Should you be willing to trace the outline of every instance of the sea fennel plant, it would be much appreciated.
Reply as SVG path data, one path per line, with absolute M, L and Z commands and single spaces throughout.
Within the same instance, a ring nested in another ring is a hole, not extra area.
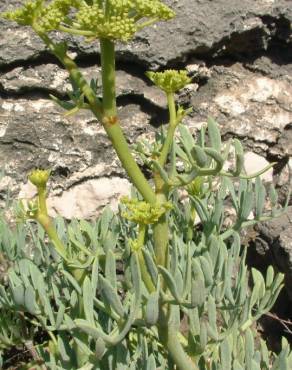
M 11 265 L 0 287 L 0 357 L 11 345 L 22 343 L 29 348 L 34 359 L 28 368 L 68 369 L 178 369 L 182 370 L 201 369 L 223 370 L 234 369 L 289 369 L 292 359 L 287 341 L 283 339 L 283 349 L 278 356 L 270 352 L 262 339 L 257 338 L 255 322 L 272 307 L 283 285 L 283 275 L 269 267 L 265 278 L 254 268 L 251 273 L 253 284 L 249 288 L 249 274 L 245 262 L 246 250 L 241 247 L 240 232 L 242 228 L 279 215 L 286 207 L 280 208 L 273 186 L 268 194 L 259 176 L 269 168 L 248 176 L 244 169 L 244 155 L 241 143 L 235 139 L 223 144 L 217 123 L 210 118 L 195 139 L 182 121 L 190 111 L 175 104 L 175 93 L 191 82 L 186 71 L 147 72 L 149 79 L 166 94 L 169 112 L 169 124 L 157 134 L 155 143 L 141 141 L 131 150 L 122 131 L 117 113 L 115 86 L 115 43 L 130 41 L 139 30 L 158 21 L 166 21 L 174 17 L 174 12 L 159 0 L 38 0 L 26 2 L 20 9 L 2 14 L 5 18 L 31 27 L 68 72 L 73 88 L 68 101 L 53 100 L 72 115 L 82 109 L 89 109 L 105 130 L 133 186 L 132 198 L 122 198 L 119 213 L 115 215 L 108 207 L 95 222 L 73 221 L 67 224 L 60 218 L 52 220 L 47 211 L 46 199 L 50 170 L 34 170 L 29 175 L 29 181 L 37 187 L 37 198 L 18 205 L 17 215 L 23 220 L 37 222 L 35 229 L 30 222 L 13 234 L 5 223 L 1 221 L 0 252 Z M 55 31 L 83 36 L 87 42 L 100 42 L 102 86 L 102 99 L 98 94 L 96 80 L 88 82 L 67 52 L 67 42 L 55 42 Z M 143 163 L 152 173 L 151 182 L 146 179 L 138 164 Z M 227 227 L 226 219 L 231 210 L 235 216 Z M 233 166 L 224 166 L 231 156 L 235 157 Z M 20 336 L 15 327 L 22 327 Z

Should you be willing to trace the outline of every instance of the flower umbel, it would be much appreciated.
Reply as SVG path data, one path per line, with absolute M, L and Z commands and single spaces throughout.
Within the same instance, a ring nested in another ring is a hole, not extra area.
M 29 181 L 38 188 L 46 188 L 46 185 L 48 180 L 50 176 L 50 170 L 46 170 L 36 169 L 32 171 L 28 176 Z
M 14 21 L 22 25 L 30 25 L 39 32 L 47 32 L 58 30 L 83 36 L 89 41 L 99 38 L 126 41 L 132 38 L 137 31 L 157 21 L 165 21 L 174 17 L 175 13 L 167 6 L 159 0 L 95 0 L 91 1 L 71 0 L 55 0 L 51 1 L 39 0 L 26 2 L 22 7 L 14 11 L 3 13 L 4 18 Z
M 122 212 L 122 217 L 123 217 L 138 224 L 147 225 L 156 223 L 162 215 L 172 208 L 171 202 L 166 202 L 162 204 L 158 204 L 152 205 L 148 203 L 143 201 L 139 201 L 138 199 L 131 199 L 127 197 L 122 197 L 121 202 L 127 207 L 127 211 Z
M 158 87 L 167 93 L 172 93 L 176 92 L 184 87 L 191 82 L 191 80 L 187 75 L 187 71 L 185 70 L 178 70 L 180 71 L 172 70 L 166 70 L 162 72 L 156 72 L 148 71 L 146 74 L 149 79 Z

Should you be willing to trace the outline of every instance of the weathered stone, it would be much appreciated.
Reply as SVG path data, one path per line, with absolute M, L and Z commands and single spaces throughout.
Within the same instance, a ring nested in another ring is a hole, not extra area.
M 256 154 L 252 152 L 246 152 L 244 158 L 245 168 L 247 175 L 251 175 L 256 173 L 260 171 L 269 165 L 269 162 L 263 157 Z M 260 176 L 261 177 L 263 181 L 272 183 L 273 181 L 273 170 L 271 167 L 270 169 Z
M 241 1 L 235 0 L 219 0 L 215 2 L 207 2 L 203 0 L 170 0 L 164 1 L 176 11 L 177 17 L 170 22 L 157 24 L 153 27 L 145 29 L 139 33 L 135 40 L 128 45 L 118 45 L 118 60 L 137 63 L 155 68 L 186 59 L 190 54 L 215 56 L 244 54 L 251 55 L 259 50 L 266 50 L 274 37 L 288 41 L 291 34 L 290 24 L 292 17 L 291 6 L 284 0 L 273 1 L 267 0 L 245 0 Z M 2 31 L 3 29 L 0 48 L 0 66 L 33 58 L 43 57 L 45 49 L 37 37 L 32 35 L 31 30 L 20 28 L 3 20 Z M 75 38 L 72 42 L 72 50 L 80 52 L 84 55 L 92 56 L 99 52 L 98 44 L 87 44 Z M 21 4 L 20 0 L 9 1 L 5 0 L 0 6 L 0 11 L 15 7 L 16 4 Z
M 195 130 L 205 123 L 208 115 L 212 115 L 218 120 L 225 138 L 238 136 L 253 157 L 247 161 L 247 165 L 256 163 L 254 156 L 276 158 L 286 164 L 292 151 L 290 138 L 292 117 L 291 68 L 292 64 L 289 49 L 291 42 L 291 9 L 285 0 L 274 1 L 270 0 L 221 0 L 214 2 L 199 0 L 165 1 L 176 10 L 177 16 L 174 20 L 145 29 L 128 45 L 123 44 L 117 45 L 117 92 L 120 117 L 129 142 L 135 142 L 139 136 L 152 137 L 156 127 L 167 121 L 166 97 L 147 80 L 144 73 L 146 69 L 186 67 L 193 81 L 178 97 L 180 105 L 193 106 L 194 112 L 185 122 Z M 66 92 L 70 87 L 67 73 L 56 64 L 56 59 L 48 53 L 39 38 L 28 28 L 18 26 L 5 20 L 0 20 L 1 39 L 0 44 L 0 104 L 0 165 L 12 180 L 0 189 L 0 197 L 5 199 L 5 189 L 9 189 L 15 195 L 26 182 L 26 174 L 34 167 L 52 167 L 51 196 L 62 198 L 66 192 L 80 185 L 106 177 L 123 178 L 125 174 L 120 165 L 102 128 L 88 111 L 82 111 L 72 117 L 64 117 L 61 110 L 49 100 L 49 93 L 66 99 Z M 100 67 L 96 64 L 99 52 L 98 43 L 88 44 L 80 38 L 67 37 L 70 41 L 70 55 L 82 63 L 81 71 L 88 80 L 95 78 L 101 84 Z M 0 11 L 22 4 L 20 0 L 1 0 Z M 272 170 L 267 174 L 270 181 Z
M 261 238 L 265 241 L 265 244 L 273 257 L 274 263 L 278 266 L 281 271 L 285 273 L 286 284 L 285 285 L 289 295 L 289 296 L 292 301 L 292 241 L 291 237 L 292 233 L 292 207 L 288 207 L 288 210 L 286 214 L 267 223 L 257 225 L 260 233 Z
M 257 73 L 253 73 L 244 68 L 242 64 L 236 63 L 230 67 L 216 66 L 211 69 L 211 77 L 208 82 L 199 91 L 192 94 L 191 101 L 191 105 L 195 107 L 193 117 L 189 119 L 189 124 L 193 127 L 199 127 L 206 116 L 210 115 L 216 118 L 221 127 L 223 132 L 227 136 L 232 133 L 245 141 L 250 141 L 251 149 L 257 148 L 259 152 L 267 151 L 273 155 L 276 151 L 279 157 L 285 157 L 291 152 L 292 144 L 291 140 L 287 139 L 287 132 L 290 132 L 290 125 L 292 121 L 292 91 L 291 84 L 285 79 L 275 79 L 268 77 L 264 77 Z

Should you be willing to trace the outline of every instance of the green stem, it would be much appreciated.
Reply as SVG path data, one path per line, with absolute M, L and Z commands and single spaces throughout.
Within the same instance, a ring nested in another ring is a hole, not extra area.
M 114 43 L 107 39 L 100 39 L 101 55 L 102 78 L 103 94 L 103 103 L 104 113 L 106 117 L 117 117 L 116 100 L 116 95 L 115 72 L 115 52 Z
M 164 214 L 154 226 L 154 245 L 155 253 L 157 264 L 166 267 L 168 258 L 168 246 L 169 230 L 167 216 Z M 167 93 L 167 97 L 169 110 L 169 124 L 166 139 L 163 145 L 158 161 L 161 166 L 164 166 L 166 162 L 168 154 L 171 149 L 174 135 L 177 124 L 177 120 L 175 104 L 174 95 L 173 93 Z M 159 173 L 155 173 L 154 178 L 156 193 L 156 197 L 158 202 L 163 203 L 167 201 L 168 193 L 169 189 L 168 188 L 162 179 Z
M 62 258 L 66 261 L 67 259 L 66 253 L 66 249 L 59 237 L 53 224 L 51 219 L 48 215 L 41 213 L 40 213 L 36 216 L 36 220 L 39 222 L 46 232 L 54 246 L 56 250 Z
M 45 215 L 48 215 L 47 209 L 46 198 L 46 188 L 44 187 L 39 187 L 38 190 L 38 202 L 39 212 Z
M 161 342 L 167 349 L 172 359 L 176 365 L 178 370 L 196 370 L 198 369 L 191 359 L 186 353 L 183 348 L 178 338 L 178 331 L 176 327 L 167 319 L 167 315 L 161 309 L 158 327 L 159 338 Z
M 154 248 L 157 266 L 158 265 L 166 267 L 168 258 L 169 232 L 169 229 L 167 217 L 165 213 L 154 226 L 153 234 L 154 240 Z M 163 191 L 159 191 L 156 196 L 158 203 L 165 203 L 167 200 L 167 198 Z M 156 178 L 156 184 L 160 180 Z
M 115 59 L 114 44 L 108 40 L 101 40 L 101 59 L 102 71 L 103 93 L 103 110 L 104 114 L 102 120 L 102 122 L 109 138 L 121 162 L 123 167 L 126 171 L 132 182 L 146 201 L 152 204 L 156 203 L 156 198 L 152 189 L 133 157 L 119 123 L 117 116 L 116 107 L 115 84 Z
M 177 125 L 176 109 L 175 106 L 174 93 L 167 93 L 167 98 L 169 111 L 169 115 L 170 119 L 166 138 L 162 149 L 158 161 L 161 166 L 165 166 L 164 165 L 167 159 L 167 156 L 170 150 L 172 145 L 175 132 Z
M 144 248 L 145 241 L 146 225 L 140 224 L 139 227 L 137 242 L 138 242 L 138 249 L 137 253 L 141 272 L 142 278 L 143 281 L 149 293 L 151 293 L 155 291 L 155 287 L 147 269 L 142 250 L 143 246 Z
M 115 67 L 114 48 L 113 43 L 108 40 L 103 43 L 101 55 L 102 65 L 106 70 L 110 72 L 110 77 L 106 77 L 103 71 L 103 86 L 104 98 L 102 103 L 96 96 L 94 92 L 90 87 L 74 62 L 66 53 L 63 49 L 59 47 L 45 34 L 41 32 L 35 27 L 36 31 L 48 47 L 60 61 L 68 71 L 71 78 L 84 94 L 88 101 L 92 111 L 98 120 L 102 123 L 123 166 L 132 182 L 146 201 L 152 204 L 156 202 L 155 194 L 133 157 L 130 150 L 120 125 L 116 116 L 116 105 L 114 88 L 112 87 L 115 82 L 114 65 Z M 106 112 L 104 112 L 103 104 L 105 106 Z

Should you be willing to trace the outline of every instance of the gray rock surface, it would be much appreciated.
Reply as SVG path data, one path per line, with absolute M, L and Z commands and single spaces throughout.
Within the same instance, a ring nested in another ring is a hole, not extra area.
M 117 45 L 117 78 L 119 114 L 129 142 L 135 142 L 140 135 L 153 135 L 156 128 L 167 121 L 166 101 L 164 95 L 147 81 L 145 74 L 146 69 L 176 68 L 187 68 L 193 78 L 192 83 L 178 97 L 179 103 L 193 107 L 193 113 L 185 122 L 196 131 L 210 114 L 218 120 L 225 138 L 236 136 L 241 139 L 251 156 L 247 165 L 253 165 L 264 160 L 279 162 L 274 172 L 274 180 L 284 189 L 283 194 L 291 187 L 292 119 L 292 61 L 291 54 L 292 38 L 291 33 L 292 7 L 288 0 L 179 0 L 168 0 L 167 3 L 175 9 L 177 16 L 174 20 L 143 30 L 129 45 Z M 63 112 L 49 99 L 49 93 L 64 99 L 70 86 L 67 73 L 60 67 L 31 30 L 0 19 L 0 167 L 6 172 L 0 178 L 0 203 L 9 194 L 29 195 L 26 178 L 27 172 L 35 167 L 50 167 L 53 171 L 51 186 L 52 212 L 57 210 L 67 217 L 82 216 L 81 209 L 87 209 L 77 203 L 78 192 L 91 203 L 90 193 L 95 193 L 96 207 L 82 215 L 92 217 L 106 203 L 104 195 L 98 198 L 99 186 L 112 187 L 113 191 L 108 196 L 108 201 L 113 202 L 118 195 L 114 188 L 120 184 L 121 194 L 128 191 L 125 176 L 102 129 L 89 112 L 83 110 L 73 117 L 64 117 Z M 100 68 L 97 64 L 99 53 L 98 43 L 89 44 L 78 38 L 70 38 L 70 53 L 80 62 L 82 71 L 88 79 L 93 77 L 100 81 Z M 20 0 L 1 0 L 0 12 L 20 4 Z M 70 214 L 64 210 L 64 202 L 69 193 L 75 200 Z
M 270 253 L 274 261 L 274 265 L 276 265 L 281 271 L 285 273 L 285 285 L 291 301 L 292 301 L 292 229 L 292 207 L 289 207 L 287 213 L 284 215 L 267 223 L 259 224 L 257 228 L 258 228 L 262 243 L 257 243 L 256 247 L 258 250 L 259 254 L 263 254 L 262 251 L 264 247 L 266 249 L 264 253 Z

